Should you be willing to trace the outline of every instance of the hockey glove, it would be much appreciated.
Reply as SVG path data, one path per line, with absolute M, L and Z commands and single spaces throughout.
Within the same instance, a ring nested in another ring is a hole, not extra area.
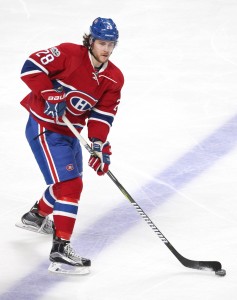
M 108 172 L 110 161 L 110 155 L 112 154 L 111 149 L 110 143 L 108 142 L 103 143 L 102 141 L 98 140 L 94 140 L 91 146 L 92 150 L 96 153 L 97 157 L 92 155 L 89 160 L 89 166 L 93 168 L 97 173 L 99 176 L 103 175 L 107 172 Z
M 49 116 L 55 119 L 57 119 L 62 116 L 63 116 L 64 113 L 66 108 L 66 99 L 65 101 L 66 96 L 65 92 L 64 92 L 62 87 L 55 89 L 45 90 L 41 92 L 41 95 L 46 102 L 45 103 L 45 109 L 44 113 Z

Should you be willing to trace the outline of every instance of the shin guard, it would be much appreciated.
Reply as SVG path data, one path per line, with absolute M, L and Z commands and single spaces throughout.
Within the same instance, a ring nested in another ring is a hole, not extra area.
M 55 233 L 57 237 L 67 240 L 70 240 L 74 227 L 77 215 L 78 208 L 78 204 L 83 186 L 81 176 L 64 182 L 59 182 L 53 185 L 52 190 L 53 188 L 53 193 L 56 199 L 54 205 L 53 216 L 55 228 Z

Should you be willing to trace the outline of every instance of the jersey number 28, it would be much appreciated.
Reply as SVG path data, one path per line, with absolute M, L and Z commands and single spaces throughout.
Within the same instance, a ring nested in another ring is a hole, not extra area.
M 43 65 L 46 65 L 54 60 L 54 56 L 50 52 L 49 50 L 42 50 L 44 51 L 40 51 L 35 55 L 41 58 L 40 59 L 40 60 Z M 45 56 L 42 56 L 43 55 Z

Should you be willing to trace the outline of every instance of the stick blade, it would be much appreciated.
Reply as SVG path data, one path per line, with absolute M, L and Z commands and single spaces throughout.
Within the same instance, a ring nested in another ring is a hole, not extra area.
M 199 270 L 208 271 L 214 271 L 214 272 L 218 271 L 222 269 L 222 266 L 220 262 L 218 261 L 196 261 L 187 259 L 183 257 L 182 257 L 179 259 L 182 264 L 186 267 Z
M 167 241 L 165 244 L 182 264 L 186 267 L 194 269 L 201 270 L 214 271 L 214 272 L 218 271 L 222 269 L 222 266 L 220 262 L 218 261 L 200 261 L 192 260 L 188 259 L 183 256 Z

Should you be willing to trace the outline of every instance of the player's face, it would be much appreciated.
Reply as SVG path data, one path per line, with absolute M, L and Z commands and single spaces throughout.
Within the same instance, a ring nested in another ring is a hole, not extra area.
M 93 54 L 98 62 L 101 64 L 102 63 L 104 63 L 108 61 L 110 56 L 112 53 L 115 46 L 115 42 L 111 41 L 97 40 L 95 40 L 92 47 Z

